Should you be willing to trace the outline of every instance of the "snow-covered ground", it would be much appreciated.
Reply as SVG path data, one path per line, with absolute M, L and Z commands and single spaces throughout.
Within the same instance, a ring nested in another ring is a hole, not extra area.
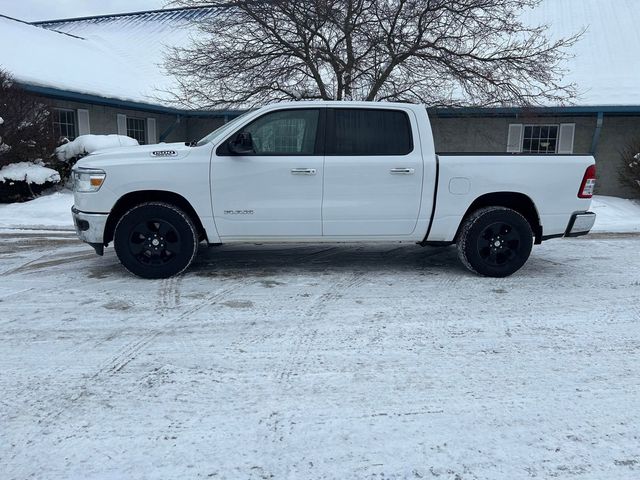
M 595 196 L 592 205 L 591 210 L 597 214 L 596 223 L 592 231 L 595 232 L 608 232 L 617 233 L 640 232 L 640 202 L 636 200 L 630 200 L 607 196 Z
M 69 189 L 51 194 L 42 196 L 30 201 L 22 203 L 0 204 L 0 229 L 9 228 L 68 230 L 73 230 L 73 223 L 71 215 L 71 208 L 73 204 L 73 196 Z
M 73 225 L 70 210 L 73 203 L 73 198 L 70 191 L 64 191 L 51 195 L 43 196 L 35 200 L 19 204 L 0 205 L 0 229 L 4 228 L 73 229 Z M 595 196 L 592 205 L 592 210 L 598 214 L 597 219 L 593 232 L 627 233 L 640 232 L 640 202 L 635 200 L 628 200 L 615 197 L 601 196 Z
M 640 473 L 640 254 L 640 235 L 555 240 L 536 247 L 527 265 L 511 279 L 490 279 L 473 276 L 460 266 L 453 248 L 425 249 L 415 246 L 240 246 L 203 249 L 188 274 L 164 281 L 144 281 L 126 274 L 110 248 L 99 258 L 67 232 L 43 235 L 15 232 L 0 234 L 0 393 L 0 470 L 2 479 L 127 479 L 208 478 L 235 479 L 517 479 L 526 478 L 637 479 Z

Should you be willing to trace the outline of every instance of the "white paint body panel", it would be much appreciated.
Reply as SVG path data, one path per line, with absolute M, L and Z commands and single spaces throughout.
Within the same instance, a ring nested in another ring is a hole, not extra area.
M 354 156 L 325 156 L 324 192 L 322 204 L 323 224 L 323 234 L 327 236 L 340 237 L 365 237 L 373 235 L 400 236 L 409 236 L 415 231 L 420 211 L 424 174 L 423 146 L 414 140 L 414 149 L 406 155 Z M 412 138 L 419 139 L 418 120 L 412 108 L 380 105 L 384 108 L 406 111 L 411 122 Z M 409 173 L 392 173 L 396 169 L 406 169 Z
M 512 192 L 524 194 L 532 200 L 538 213 L 543 229 L 543 236 L 564 234 L 572 213 L 589 210 L 591 200 L 578 198 L 577 194 L 586 169 L 595 162 L 592 156 L 535 155 L 531 156 L 519 155 L 450 155 L 439 156 L 439 182 L 437 201 L 432 226 L 428 237 L 428 241 L 450 241 L 454 238 L 462 217 L 474 200 L 483 195 L 495 192 Z M 469 192 L 463 195 L 452 193 L 449 187 L 452 179 L 465 176 L 470 182 Z
M 513 192 L 525 194 L 534 202 L 543 227 L 543 236 L 563 234 L 573 213 L 588 211 L 591 200 L 576 197 L 586 168 L 595 162 L 591 156 L 456 155 L 436 157 L 430 124 L 425 107 L 420 105 L 360 102 L 297 102 L 271 105 L 247 114 L 230 125 L 223 126 L 204 146 L 189 147 L 181 144 L 163 144 L 113 149 L 91 155 L 78 162 L 77 167 L 102 168 L 107 174 L 104 184 L 97 193 L 75 193 L 75 207 L 82 212 L 108 214 L 121 196 L 131 192 L 153 190 L 173 192 L 182 196 L 191 204 L 203 225 L 210 243 L 247 242 L 424 241 L 443 242 L 452 241 L 469 206 L 481 195 L 496 192 Z M 346 157 L 317 155 L 303 156 L 217 156 L 216 148 L 257 117 L 276 109 L 325 108 L 392 108 L 408 112 L 411 122 L 414 150 L 406 156 Z M 291 168 L 314 168 L 316 175 L 291 175 Z M 409 168 L 415 171 L 410 175 L 391 175 L 390 168 Z M 172 150 L 176 154 L 162 158 L 153 156 L 153 151 Z
M 218 156 L 214 153 L 212 157 L 211 172 L 211 188 L 212 208 L 219 234 L 223 240 L 228 237 L 305 237 L 322 235 L 322 219 L 321 215 L 322 201 L 323 156 Z M 312 175 L 293 175 L 291 169 L 306 168 L 315 169 L 316 173 Z
M 118 200 L 127 193 L 148 190 L 155 190 L 172 192 L 183 196 L 193 207 L 204 227 L 209 241 L 214 243 L 219 241 L 211 210 L 209 178 L 209 159 L 212 146 L 188 147 L 183 143 L 115 148 L 95 153 L 80 160 L 75 166 L 79 167 L 103 169 L 107 174 L 103 185 L 97 193 L 82 193 L 74 192 L 74 206 L 80 211 L 94 213 L 109 213 Z M 153 156 L 153 151 L 176 151 L 175 156 L 161 158 Z

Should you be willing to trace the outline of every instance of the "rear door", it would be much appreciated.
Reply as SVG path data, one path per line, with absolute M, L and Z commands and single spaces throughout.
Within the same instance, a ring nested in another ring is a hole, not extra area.
M 327 139 L 325 148 L 324 191 L 322 208 L 323 224 L 323 236 L 397 236 L 410 235 L 415 229 L 419 214 L 423 177 L 423 162 L 420 150 L 415 118 L 411 111 L 394 108 L 359 108 L 351 106 L 347 108 L 335 108 L 327 110 Z

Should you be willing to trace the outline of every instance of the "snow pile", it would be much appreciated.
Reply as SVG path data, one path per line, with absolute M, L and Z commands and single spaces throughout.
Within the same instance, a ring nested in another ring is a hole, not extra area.
M 0 182 L 3 183 L 6 181 L 24 181 L 30 184 L 36 184 L 41 185 L 47 182 L 56 183 L 60 182 L 61 178 L 58 172 L 50 168 L 46 167 L 41 163 L 27 162 L 18 162 L 6 166 L 0 169 Z
M 110 148 L 129 146 L 135 146 L 139 145 L 138 141 L 130 137 L 116 134 L 106 135 L 97 135 L 90 134 L 77 137 L 76 139 L 57 148 L 55 152 L 59 160 L 66 161 L 79 156 Z
M 640 232 L 640 202 L 631 200 L 608 196 L 594 196 L 593 199 L 591 210 L 597 214 L 595 225 L 592 231 L 597 232 L 624 233 Z
M 39 228 L 73 230 L 73 222 L 71 214 L 71 207 L 73 204 L 73 194 L 69 191 L 65 191 L 46 195 L 24 203 L 16 203 L 0 205 L 0 228 Z

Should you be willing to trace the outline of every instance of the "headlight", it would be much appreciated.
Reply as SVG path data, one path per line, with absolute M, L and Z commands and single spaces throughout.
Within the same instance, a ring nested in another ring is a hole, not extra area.
M 74 191 L 81 192 L 94 192 L 98 191 L 104 182 L 106 174 L 103 170 L 95 169 L 79 169 L 73 171 L 73 183 Z

